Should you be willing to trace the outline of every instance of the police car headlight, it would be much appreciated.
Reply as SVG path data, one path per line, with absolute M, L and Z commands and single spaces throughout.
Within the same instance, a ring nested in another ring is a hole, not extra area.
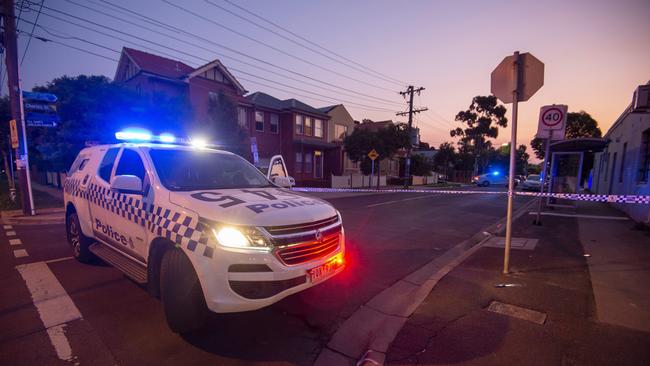
M 220 245 L 227 247 L 245 249 L 270 250 L 270 247 L 268 246 L 266 241 L 260 233 L 255 228 L 243 228 L 243 229 L 227 226 L 212 230 L 216 239 Z

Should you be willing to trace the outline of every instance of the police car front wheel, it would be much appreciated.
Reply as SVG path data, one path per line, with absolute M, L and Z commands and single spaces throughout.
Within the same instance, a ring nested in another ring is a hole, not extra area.
M 177 333 L 186 333 L 202 328 L 206 320 L 208 311 L 198 277 L 189 259 L 182 250 L 174 248 L 167 250 L 163 256 L 160 272 L 160 283 L 161 297 L 167 321 L 171 330 Z
M 95 259 L 94 253 L 90 252 L 89 247 L 94 241 L 90 238 L 85 236 L 81 230 L 81 229 L 78 217 L 76 213 L 71 213 L 66 220 L 66 232 L 68 241 L 72 248 L 74 257 L 81 262 L 86 263 L 90 262 Z

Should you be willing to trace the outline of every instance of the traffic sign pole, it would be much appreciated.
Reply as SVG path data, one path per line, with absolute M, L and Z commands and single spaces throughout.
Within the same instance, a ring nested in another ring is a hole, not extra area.
M 541 176 L 542 178 L 540 190 L 540 194 L 544 194 L 544 189 L 545 183 L 547 179 L 547 175 L 548 163 L 550 151 L 550 145 L 552 140 L 553 134 L 553 129 L 548 132 L 550 133 L 549 137 L 545 140 L 545 152 L 544 159 L 543 168 Z M 542 201 L 542 197 L 539 197 L 538 208 L 535 222 L 533 223 L 536 225 L 541 225 L 541 217 Z
M 512 232 L 513 201 L 514 185 L 514 179 L 516 164 L 516 143 L 517 127 L 518 105 L 518 100 L 520 89 L 519 71 L 520 65 L 520 56 L 518 51 L 514 53 L 513 75 L 514 83 L 514 89 L 512 92 L 513 103 L 511 132 L 510 153 L 510 160 L 508 186 L 507 210 L 506 227 L 505 247 L 504 252 L 504 263 L 503 274 L 509 274 L 509 266 Z

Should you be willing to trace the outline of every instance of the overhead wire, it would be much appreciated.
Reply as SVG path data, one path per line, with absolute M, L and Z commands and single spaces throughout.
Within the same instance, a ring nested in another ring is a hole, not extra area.
M 306 45 L 282 34 L 274 30 L 260 24 L 230 10 L 209 0 L 205 0 L 205 2 L 242 20 L 275 35 L 292 43 L 302 47 L 326 58 L 355 70 L 387 82 L 389 82 L 403 87 L 406 83 L 392 80 L 383 76 L 377 75 L 369 72 L 357 66 L 352 65 L 348 62 L 344 62 L 312 47 Z
M 230 27 L 224 25 L 210 18 L 204 16 L 168 0 L 160 0 L 165 3 L 182 11 L 219 27 L 239 36 L 273 50 L 294 59 L 299 60 L 305 63 L 331 73 L 368 86 L 392 92 L 396 92 L 394 90 L 387 88 L 359 79 L 350 76 L 320 65 L 271 45 L 263 42 L 253 37 L 249 36 Z
M 41 0 L 41 2 L 31 31 L 24 51 L 21 59 L 20 64 L 22 66 L 31 43 L 32 37 L 41 14 L 42 8 L 44 4 L 45 0 Z
M 141 20 L 164 29 L 182 33 L 205 42 L 227 50 L 231 52 L 289 73 L 339 89 L 354 93 L 361 96 L 396 105 L 402 105 L 401 103 L 363 93 L 315 78 L 252 56 L 224 45 L 194 34 L 144 15 L 138 13 L 129 9 L 112 3 L 108 1 L 102 1 L 119 9 L 122 13 L 127 12 Z M 144 41 L 188 56 L 196 58 L 196 56 L 175 48 L 171 48 L 156 42 L 146 40 L 142 38 L 114 28 L 68 13 L 53 9 L 46 6 L 46 9 L 99 27 Z M 250 63 L 234 57 L 220 54 L 211 49 L 187 41 L 168 34 L 166 36 L 170 38 L 218 55 L 255 68 L 294 80 L 296 79 Z M 153 32 L 160 33 L 160 31 L 144 26 L 140 23 L 135 23 L 89 7 L 71 0 L 65 0 L 71 3 L 131 25 Z M 46 12 L 45 15 L 56 19 L 63 22 L 69 22 Z M 82 26 L 77 23 L 70 22 L 76 26 Z M 93 28 L 83 27 L 92 30 Z M 199 59 L 206 60 L 204 57 Z
M 277 28 L 282 30 L 295 37 L 340 58 L 354 64 L 366 69 L 378 75 L 380 75 L 399 83 L 403 85 L 409 84 L 387 75 L 372 69 L 354 61 L 319 44 L 312 41 L 280 25 L 245 8 L 244 7 L 229 0 L 223 0 L 232 6 L 237 8 Z

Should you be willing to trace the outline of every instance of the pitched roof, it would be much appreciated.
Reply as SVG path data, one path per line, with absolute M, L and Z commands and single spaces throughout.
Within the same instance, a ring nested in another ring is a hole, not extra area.
M 217 59 L 201 66 L 193 70 L 188 76 L 190 78 L 197 76 L 213 68 L 217 68 L 221 74 L 225 76 L 242 95 L 247 92 L 243 86 L 239 82 L 221 62 Z
M 172 60 L 167 58 L 131 48 L 124 47 L 124 51 L 142 71 L 162 76 L 173 79 L 179 79 L 195 70 L 194 68 L 182 62 L 176 60 Z
M 328 113 L 335 108 L 341 105 L 342 104 L 338 104 L 336 105 L 332 105 L 324 107 L 323 107 L 317 109 L 323 113 Z
M 256 92 L 246 96 L 249 101 L 259 106 L 279 110 L 289 110 L 294 109 L 313 114 L 326 116 L 326 113 L 294 98 L 284 100 L 280 100 L 272 96 L 262 92 Z

